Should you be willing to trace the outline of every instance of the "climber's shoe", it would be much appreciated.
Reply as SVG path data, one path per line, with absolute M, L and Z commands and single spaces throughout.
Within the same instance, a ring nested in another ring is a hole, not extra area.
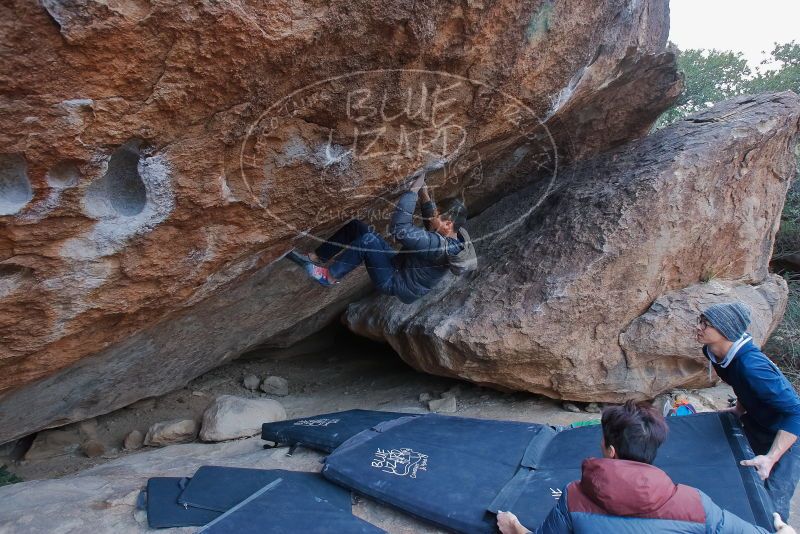
M 325 287 L 330 287 L 338 283 L 330 273 L 326 267 L 316 265 L 309 261 L 304 267 L 309 276 Z

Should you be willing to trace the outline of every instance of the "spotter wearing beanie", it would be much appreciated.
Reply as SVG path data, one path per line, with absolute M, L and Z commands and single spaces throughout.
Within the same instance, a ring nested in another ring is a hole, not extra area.
M 746 331 L 751 322 L 751 316 L 749 307 L 743 303 L 739 302 L 733 302 L 731 303 L 717 304 L 709 307 L 702 312 L 708 323 L 720 332 L 727 339 L 734 342 L 738 340 Z

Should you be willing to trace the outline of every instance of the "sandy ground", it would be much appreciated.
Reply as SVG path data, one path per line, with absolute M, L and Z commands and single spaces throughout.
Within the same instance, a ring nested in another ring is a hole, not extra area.
M 9 470 L 25 480 L 56 478 L 102 464 L 131 452 L 122 451 L 122 442 L 127 433 L 137 428 L 144 434 L 152 423 L 168 420 L 190 418 L 200 419 L 205 408 L 217 395 L 228 394 L 246 397 L 268 397 L 263 392 L 246 390 L 242 384 L 244 377 L 253 373 L 262 379 L 273 374 L 289 380 L 290 395 L 278 399 L 285 407 L 289 418 L 300 417 L 355 408 L 427 413 L 426 403 L 420 401 L 420 395 L 429 394 L 435 398 L 453 387 L 457 388 L 457 415 L 481 418 L 514 420 L 562 425 L 599 418 L 597 413 L 575 413 L 565 410 L 560 402 L 532 394 L 503 392 L 480 387 L 464 382 L 418 373 L 406 365 L 386 346 L 351 337 L 334 328 L 296 348 L 280 351 L 257 351 L 199 377 L 186 387 L 161 397 L 142 400 L 128 407 L 97 418 L 97 435 L 108 451 L 103 457 L 88 459 L 78 449 L 47 459 L 28 461 L 0 457 L 0 464 L 7 463 Z M 699 392 L 706 406 L 725 404 L 730 390 L 723 387 Z M 800 498 L 793 501 L 793 523 L 797 523 Z
M 291 418 L 356 408 L 427 413 L 426 403 L 419 400 L 421 394 L 428 393 L 434 397 L 454 387 L 458 388 L 457 415 L 483 418 L 528 421 L 562 425 L 598 418 L 596 413 L 573 413 L 563 409 L 560 402 L 527 393 L 505 393 L 475 386 L 470 383 L 418 373 L 406 365 L 387 346 L 348 337 L 345 343 L 337 342 L 339 332 L 312 341 L 306 345 L 287 350 L 257 351 L 201 376 L 186 387 L 161 397 L 142 400 L 125 408 L 96 418 L 98 439 L 106 445 L 107 453 L 104 457 L 89 459 L 77 450 L 53 458 L 30 461 L 6 462 L 9 470 L 25 480 L 52 478 L 80 471 L 130 453 L 122 450 L 122 440 L 131 431 L 137 429 L 144 434 L 152 423 L 169 420 L 191 418 L 200 419 L 204 410 L 216 396 L 226 394 L 248 397 L 270 397 L 280 401 Z M 289 381 L 290 394 L 285 397 L 273 397 L 259 391 L 249 391 L 242 386 L 243 377 L 253 373 L 261 379 L 271 375 L 281 376 Z M 297 354 L 311 349 L 311 353 Z

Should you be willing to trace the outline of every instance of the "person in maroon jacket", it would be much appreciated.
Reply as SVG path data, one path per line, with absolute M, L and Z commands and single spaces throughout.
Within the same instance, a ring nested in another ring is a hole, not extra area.
M 674 483 L 664 471 L 652 465 L 659 447 L 667 437 L 668 428 L 662 415 L 650 406 L 629 401 L 623 405 L 605 409 L 602 416 L 602 459 L 591 458 L 583 462 L 581 480 L 568 484 L 559 502 L 535 533 L 542 534 L 594 533 L 747 534 L 760 534 L 768 531 L 747 522 L 718 506 L 704 493 L 692 487 Z M 529 532 L 510 512 L 498 512 L 498 527 L 503 534 L 520 534 Z M 779 534 L 795 534 L 795 530 L 785 524 L 776 512 L 774 526 Z

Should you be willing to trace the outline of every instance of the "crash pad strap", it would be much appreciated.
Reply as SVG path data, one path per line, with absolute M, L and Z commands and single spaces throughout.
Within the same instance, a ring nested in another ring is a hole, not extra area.
M 362 444 L 370 440 L 376 435 L 385 432 L 390 429 L 406 424 L 416 419 L 421 416 L 407 416 L 379 423 L 375 425 L 371 428 L 358 433 L 348 439 L 336 448 L 335 452 L 340 455 L 351 449 L 356 448 Z
M 226 512 L 221 515 L 213 521 L 204 526 L 198 533 L 199 534 L 207 531 L 219 522 L 224 520 L 231 515 L 249 503 L 277 486 L 283 482 L 283 478 L 277 478 L 277 479 L 268 484 Z
M 401 425 L 406 424 L 416 419 L 419 415 L 410 415 L 408 416 L 404 416 L 394 419 L 381 422 L 373 426 L 372 429 L 378 432 L 385 432 L 391 429 Z
M 489 506 L 487 510 L 495 514 L 499 511 L 508 511 L 512 509 L 519 498 L 523 490 L 529 482 L 534 472 L 533 470 L 525 467 L 521 467 L 514 476 L 501 490 Z
M 299 471 L 275 470 L 214 466 L 201 466 L 178 499 L 179 503 L 190 507 L 226 512 L 265 486 L 280 478 L 284 481 L 284 487 L 308 489 L 319 499 L 330 503 L 337 508 L 349 510 L 350 504 L 350 496 L 348 491 L 330 483 L 319 474 Z
M 560 429 L 548 426 L 540 428 L 530 441 L 526 449 L 521 462 L 521 467 L 535 468 L 539 467 L 549 445 L 558 433 Z
M 280 477 L 258 490 L 215 520 L 204 527 L 200 532 L 211 534 L 235 534 L 251 532 L 268 532 L 276 534 L 293 534 L 299 532 L 310 534 L 349 533 L 352 534 L 386 534 L 383 530 L 353 515 L 348 503 L 347 509 L 340 509 L 321 497 L 297 479 Z

